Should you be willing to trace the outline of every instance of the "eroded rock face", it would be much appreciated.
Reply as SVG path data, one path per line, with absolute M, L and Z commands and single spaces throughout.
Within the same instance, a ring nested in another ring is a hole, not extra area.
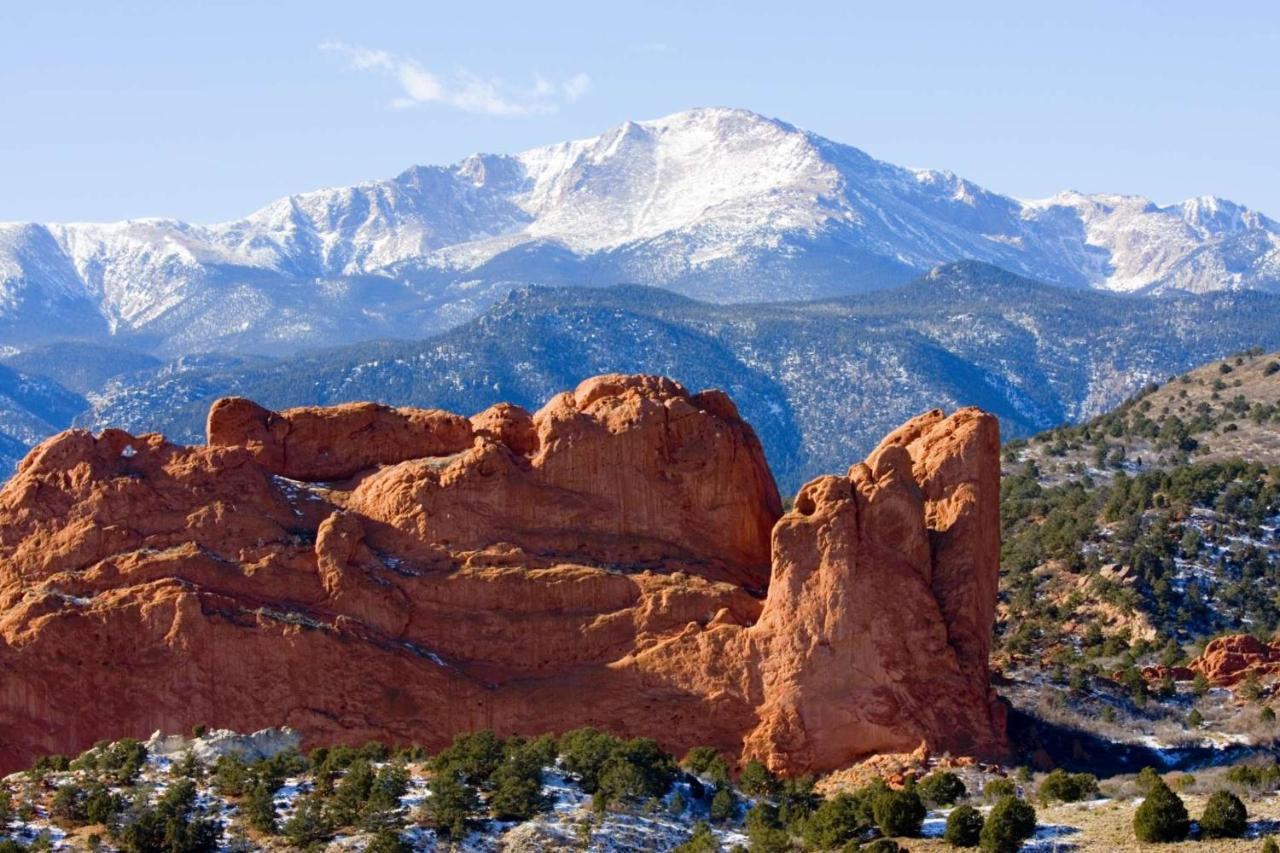
M 378 738 L 440 746 L 458 731 L 487 727 L 526 735 L 587 725 L 656 738 L 674 752 L 704 743 L 789 773 L 830 769 L 875 752 L 927 748 L 985 755 L 1003 750 L 1003 718 L 987 687 L 987 668 L 998 566 L 998 440 L 996 420 L 975 410 L 926 414 L 900 429 L 844 477 L 823 477 L 805 486 L 785 516 L 757 438 L 721 392 L 690 393 L 663 377 L 604 375 L 554 398 L 538 413 L 499 405 L 471 417 L 363 404 L 273 413 L 245 400 L 219 400 L 209 415 L 209 446 L 186 448 L 152 435 L 64 433 L 35 448 L 0 496 L 0 771 L 23 766 L 35 753 L 75 753 L 102 738 L 188 730 L 196 723 L 242 730 L 291 725 L 308 744 Z

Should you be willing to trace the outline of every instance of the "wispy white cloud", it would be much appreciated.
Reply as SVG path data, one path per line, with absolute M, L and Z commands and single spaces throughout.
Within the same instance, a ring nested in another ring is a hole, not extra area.
M 587 92 L 591 85 L 591 81 L 588 75 L 584 73 L 578 73 L 563 83 L 564 96 L 570 102 L 575 102 Z
M 446 78 L 429 69 L 413 58 L 339 41 L 328 41 L 320 45 L 321 50 L 341 56 L 351 69 L 379 73 L 393 80 L 399 88 L 399 94 L 389 103 L 396 108 L 410 108 L 425 104 L 442 104 L 469 112 L 498 116 L 524 116 L 556 112 L 562 104 L 575 102 L 589 90 L 591 82 L 587 74 L 579 73 L 559 83 L 540 76 L 535 77 L 531 86 L 522 88 L 508 86 L 499 78 L 479 75 L 461 68 Z

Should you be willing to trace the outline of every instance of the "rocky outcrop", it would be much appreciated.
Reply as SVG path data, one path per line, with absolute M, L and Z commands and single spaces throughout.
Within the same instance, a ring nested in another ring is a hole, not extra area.
M 994 732 L 1004 730 L 1000 707 L 989 696 L 987 666 L 996 594 L 998 549 L 999 436 L 995 419 L 970 408 L 947 418 L 938 410 L 918 417 L 886 438 L 865 462 L 852 466 L 847 477 L 822 477 L 802 487 L 791 512 L 775 527 L 773 575 L 761 619 L 753 628 L 764 691 L 759 724 L 747 738 L 748 750 L 775 768 L 798 772 L 836 760 L 841 764 L 871 752 L 900 752 L 925 741 L 967 754 L 990 752 Z M 912 742 L 902 736 L 905 731 L 921 732 Z
M 1251 635 L 1242 634 L 1219 637 L 1209 642 L 1199 656 L 1188 665 L 1193 674 L 1202 674 L 1212 685 L 1229 687 L 1237 685 L 1251 676 L 1260 678 L 1280 674 L 1280 644 L 1268 644 Z
M 785 516 L 756 437 L 725 394 L 692 393 L 663 377 L 603 375 L 556 397 L 537 413 L 500 405 L 471 417 L 362 404 L 274 413 L 245 400 L 220 400 L 210 413 L 208 446 L 178 447 L 155 435 L 63 433 L 35 449 L 0 495 L 0 771 L 20 766 L 36 753 L 77 751 L 104 737 L 188 730 L 196 723 L 242 730 L 288 725 L 310 743 L 378 738 L 440 746 L 458 731 L 492 726 L 503 733 L 535 733 L 588 725 L 655 737 L 673 751 L 704 743 L 788 773 L 830 769 L 874 753 L 927 749 L 982 755 L 1003 750 L 1003 717 L 986 684 L 998 565 L 998 437 L 995 419 L 976 410 L 926 414 L 904 426 L 847 474 L 806 484 Z
M 395 409 L 371 403 L 346 404 L 328 408 L 306 407 L 275 413 L 242 398 L 225 398 L 212 405 L 207 422 L 208 446 L 244 447 L 264 469 L 289 478 L 311 481 L 343 480 L 372 467 L 422 457 L 435 457 L 459 452 L 471 446 L 474 428 L 466 418 L 438 410 Z

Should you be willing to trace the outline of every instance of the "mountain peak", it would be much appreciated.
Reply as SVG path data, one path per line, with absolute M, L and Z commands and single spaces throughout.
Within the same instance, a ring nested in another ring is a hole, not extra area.
M 987 190 L 947 170 L 904 169 L 781 121 L 739 108 L 700 107 L 653 119 L 623 122 L 599 136 L 549 145 L 510 155 L 473 154 L 450 166 L 415 165 L 392 179 L 289 195 L 238 221 L 208 226 L 144 219 L 106 225 L 6 226 L 0 240 L 0 327 L 51 342 L 73 328 L 136 337 L 171 354 L 216 349 L 274 352 L 368 337 L 415 337 L 468 319 L 520 284 L 606 285 L 624 281 L 662 287 L 699 299 L 727 302 L 823 298 L 901 283 L 948 262 L 972 258 L 1048 283 L 1126 291 L 1280 289 L 1280 225 L 1246 208 L 1209 195 L 1164 208 L 1138 196 L 1070 192 L 1028 203 Z

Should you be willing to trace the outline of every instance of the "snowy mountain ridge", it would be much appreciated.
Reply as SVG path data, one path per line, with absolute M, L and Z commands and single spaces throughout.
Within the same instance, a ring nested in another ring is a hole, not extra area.
M 118 337 L 166 355 L 217 349 L 280 353 L 311 345 L 391 336 L 418 337 L 472 317 L 514 286 L 533 282 L 568 285 L 653 284 L 713 302 L 742 302 L 829 297 L 897 284 L 940 263 L 970 257 L 1051 283 L 1125 291 L 1280 289 L 1280 225 L 1257 212 L 1211 196 L 1162 207 L 1140 197 L 1069 192 L 1026 202 L 988 191 L 947 171 L 906 169 L 874 159 L 863 152 L 744 110 L 693 109 L 657 120 L 625 123 L 597 137 L 552 145 L 513 155 L 473 155 L 452 166 L 415 166 L 391 179 L 288 196 L 236 221 L 206 226 L 152 218 L 105 224 L 0 223 L 0 343 L 23 345 L 64 338 L 99 340 Z

